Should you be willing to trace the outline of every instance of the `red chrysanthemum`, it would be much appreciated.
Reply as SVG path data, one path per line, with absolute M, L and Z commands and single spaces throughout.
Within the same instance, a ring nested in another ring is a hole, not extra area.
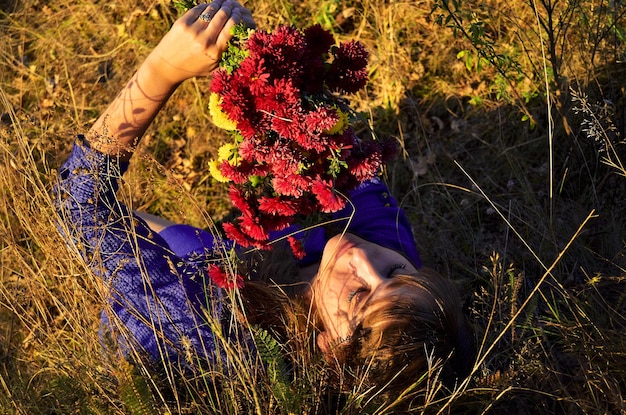
M 334 50 L 334 59 L 329 69 L 326 84 L 333 91 L 343 93 L 354 93 L 364 87 L 368 79 L 368 75 L 366 69 L 368 54 L 362 43 L 351 41 L 342 44 Z
M 222 162 L 218 167 L 222 176 L 231 180 L 230 197 L 234 206 L 242 212 L 241 217 L 223 225 L 226 236 L 242 246 L 270 249 L 269 234 L 291 225 L 295 218 L 317 212 L 334 213 L 345 206 L 344 195 L 363 181 L 377 174 L 383 161 L 383 146 L 358 141 L 350 126 L 334 129 L 346 115 L 346 101 L 334 96 L 331 92 L 352 93 L 363 87 L 367 81 L 367 52 L 360 42 L 345 42 L 336 47 L 334 36 L 318 24 L 301 31 L 291 26 L 279 26 L 272 33 L 258 30 L 240 39 L 237 44 L 246 49 L 246 53 L 223 58 L 228 64 L 214 75 L 210 90 L 220 96 L 220 108 L 237 126 L 235 134 L 239 158 L 236 163 Z M 302 245 L 293 237 L 288 240 L 295 255 L 300 259 L 304 254 Z
M 231 185 L 229 189 L 229 197 L 234 206 L 238 209 L 245 215 L 249 216 L 254 214 L 254 208 L 250 204 L 249 200 L 244 196 L 242 191 L 238 186 Z
M 345 199 L 338 194 L 332 187 L 331 183 L 329 181 L 317 179 L 313 184 L 311 190 L 315 195 L 319 203 L 320 211 L 328 213 L 336 212 L 345 206 Z
M 309 190 L 310 184 L 309 179 L 296 174 L 292 174 L 281 177 L 274 177 L 271 182 L 273 188 L 277 194 L 286 196 L 301 197 Z
M 244 215 L 239 218 L 239 226 L 241 230 L 253 240 L 259 242 L 267 241 L 269 238 L 269 233 L 267 228 L 266 230 L 261 222 L 261 218 L 257 215 L 253 216 L 248 215 Z
M 334 127 L 339 120 L 339 117 L 336 110 L 326 107 L 321 107 L 309 112 L 306 116 L 304 121 L 306 126 L 307 130 L 313 132 L 323 132 L 329 130 Z
M 221 173 L 235 184 L 240 185 L 246 184 L 249 180 L 251 176 L 264 176 L 268 170 L 268 166 L 257 165 L 244 160 L 237 165 L 232 165 L 225 159 L 219 166 Z
M 298 151 L 285 145 L 277 145 L 275 148 L 263 161 L 269 165 L 269 172 L 275 177 L 290 177 L 293 175 L 298 175 L 298 171 L 302 162 L 301 157 Z
M 281 216 L 293 216 L 297 214 L 299 205 L 297 201 L 295 200 L 284 199 L 279 197 L 266 197 L 264 196 L 259 199 L 259 210 L 264 213 Z
M 302 259 L 305 257 L 306 253 L 304 249 L 304 247 L 301 241 L 297 239 L 290 235 L 287 239 L 290 246 L 291 250 L 296 258 L 298 259 Z
M 266 60 L 267 67 L 273 77 L 278 78 L 286 78 L 299 79 L 302 73 L 301 58 L 304 50 L 305 40 L 301 32 L 290 26 L 280 26 L 271 34 L 260 30 L 253 33 L 248 40 L 247 46 L 251 56 L 260 56 Z
M 237 244 L 243 247 L 248 247 L 253 246 L 255 241 L 253 241 L 251 237 L 246 234 L 237 226 L 231 222 L 226 222 L 221 225 L 227 238 L 233 241 Z
M 381 147 L 378 143 L 372 142 L 367 143 L 362 143 L 361 146 L 363 147 L 356 157 L 353 158 L 349 164 L 349 171 L 358 181 L 362 182 L 371 179 L 379 173 L 382 164 Z
M 293 224 L 294 220 L 294 216 L 274 215 L 259 213 L 262 222 L 265 228 L 270 229 L 274 231 L 280 231 L 285 229 L 289 226 Z M 269 241 L 268 243 L 268 249 L 269 247 Z
M 208 267 L 208 274 L 212 281 L 219 287 L 224 289 L 231 290 L 236 287 L 241 289 L 244 285 L 244 278 L 239 274 L 231 275 L 227 272 L 224 271 L 221 267 L 211 263 Z
M 274 79 L 265 86 L 264 90 L 259 92 L 256 96 L 256 103 L 258 108 L 269 113 L 274 116 L 283 115 L 288 115 L 295 111 L 299 111 L 302 99 L 300 89 L 295 85 L 291 79 Z

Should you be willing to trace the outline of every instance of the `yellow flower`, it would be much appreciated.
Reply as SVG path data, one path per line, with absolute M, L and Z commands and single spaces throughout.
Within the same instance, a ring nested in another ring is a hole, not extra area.
M 229 118 L 227 114 L 222 110 L 221 106 L 222 102 L 222 98 L 216 93 L 211 93 L 209 99 L 209 111 L 213 121 L 216 126 L 223 129 L 228 130 L 235 130 L 237 127 L 237 123 Z
M 226 183 L 230 181 L 227 177 L 223 176 L 218 166 L 225 160 L 231 165 L 236 166 L 240 163 L 237 150 L 237 145 L 234 143 L 226 143 L 221 146 L 218 150 L 218 156 L 217 160 L 211 160 L 208 164 L 209 169 L 210 173 L 215 180 L 222 183 Z
M 223 176 L 218 166 L 219 166 L 220 162 L 216 160 L 212 160 L 208 162 L 209 171 L 212 177 L 219 182 L 224 183 L 226 183 L 230 181 L 227 177 Z
M 325 131 L 326 134 L 333 135 L 340 133 L 342 133 L 347 129 L 349 125 L 348 121 L 348 115 L 335 106 L 333 106 L 338 115 L 338 120 L 336 124 L 331 128 Z
M 218 150 L 218 161 L 228 160 L 231 165 L 235 166 L 239 165 L 238 155 L 237 150 L 237 145 L 233 143 L 226 143 L 221 146 Z

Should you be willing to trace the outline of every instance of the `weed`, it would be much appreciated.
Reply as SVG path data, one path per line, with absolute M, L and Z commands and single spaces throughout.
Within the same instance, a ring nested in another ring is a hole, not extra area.
M 325 387 L 325 365 L 304 354 L 305 338 L 291 368 L 283 358 L 283 345 L 263 331 L 253 333 L 265 364 L 262 372 L 215 326 L 218 347 L 234 364 L 234 370 L 219 364 L 194 376 L 176 376 L 174 361 L 155 369 L 138 356 L 130 363 L 120 358 L 115 347 L 103 348 L 98 314 L 108 305 L 99 281 L 58 232 L 50 191 L 75 135 L 86 130 L 180 13 L 172 1 L 84 2 L 24 0 L 2 3 L 0 16 L 0 262 L 0 413 L 263 413 L 394 413 L 407 406 L 410 413 L 615 414 L 625 412 L 626 368 L 624 361 L 626 317 L 625 175 L 624 40 L 626 6 L 620 2 L 576 0 L 560 1 L 438 0 L 432 4 L 376 0 L 334 1 L 249 1 L 259 27 L 269 29 L 283 22 L 305 27 L 319 21 L 341 39 L 359 38 L 371 52 L 368 90 L 352 100 L 367 125 L 380 134 L 396 137 L 403 151 L 385 170 L 385 179 L 411 219 L 424 262 L 450 276 L 461 290 L 465 307 L 476 328 L 480 354 L 471 378 L 444 394 L 435 373 L 428 373 L 394 402 L 378 403 L 376 391 L 355 390 L 333 396 Z M 224 188 L 211 180 L 205 167 L 226 138 L 210 123 L 207 110 L 208 80 L 198 79 L 182 84 L 152 125 L 125 179 L 120 197 L 129 205 L 210 230 L 229 208 Z

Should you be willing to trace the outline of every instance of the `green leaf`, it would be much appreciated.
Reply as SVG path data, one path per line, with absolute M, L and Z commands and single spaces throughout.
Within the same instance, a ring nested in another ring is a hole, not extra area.
M 141 373 L 131 364 L 124 362 L 122 365 L 122 375 L 119 380 L 119 395 L 128 413 L 132 415 L 147 415 L 156 413 L 156 407 L 154 398 L 147 382 Z
M 194 7 L 198 4 L 198 0 L 176 0 L 172 2 L 176 8 L 182 12 L 185 12 Z
M 248 56 L 249 52 L 245 47 L 245 44 L 254 30 L 247 27 L 243 24 L 240 24 L 233 27 L 231 30 L 233 37 L 229 42 L 227 49 L 223 52 L 220 67 L 225 70 L 230 74 L 239 67 L 242 61 Z
M 300 404 L 298 395 L 292 392 L 292 386 L 287 374 L 287 368 L 283 358 L 282 352 L 283 346 L 267 331 L 261 328 L 253 327 L 252 332 L 258 354 L 262 361 L 266 366 L 270 383 L 275 397 L 279 402 L 281 407 L 286 408 L 288 413 L 302 413 L 299 409 Z
M 249 177 L 249 181 L 250 183 L 253 187 L 257 187 L 264 182 L 263 178 L 264 179 L 262 176 L 256 175 L 252 175 Z
M 483 101 L 483 99 L 479 96 L 474 96 L 470 98 L 469 103 L 473 106 L 478 106 L 482 105 Z

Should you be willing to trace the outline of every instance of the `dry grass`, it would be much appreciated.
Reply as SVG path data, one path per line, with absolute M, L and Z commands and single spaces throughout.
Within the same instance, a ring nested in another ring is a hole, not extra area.
M 386 172 L 394 194 L 401 200 L 413 224 L 425 262 L 456 280 L 476 327 L 481 352 L 473 376 L 451 396 L 438 396 L 434 386 L 426 392 L 428 405 L 413 408 L 413 413 L 617 414 L 626 412 L 626 343 L 626 214 L 625 130 L 624 5 L 573 0 L 563 3 L 508 1 L 433 2 L 366 0 L 260 0 L 249 3 L 262 29 L 286 22 L 303 26 L 320 21 L 341 39 L 358 38 L 372 51 L 370 85 L 353 102 L 380 134 L 397 136 L 405 152 Z M 278 391 L 244 376 L 217 394 L 203 381 L 183 383 L 173 396 L 159 394 L 169 386 L 102 352 L 98 336 L 98 316 L 104 302 L 90 273 L 56 231 L 50 193 L 55 170 L 67 155 L 74 135 L 87 129 L 178 15 L 169 1 L 108 2 L 14 0 L 0 3 L 0 99 L 0 261 L 0 411 L 4 413 L 63 413 L 238 412 L 267 413 L 314 412 L 326 408 L 317 389 L 321 376 L 313 366 L 292 386 L 301 400 L 287 401 Z M 150 129 L 127 178 L 128 199 L 133 206 L 201 227 L 229 210 L 223 189 L 211 182 L 204 167 L 224 136 L 211 125 L 207 112 L 207 80 L 191 80 L 182 86 Z M 368 398 L 358 392 L 348 397 L 345 413 L 359 413 Z M 369 406 L 369 412 L 392 412 L 393 408 Z

